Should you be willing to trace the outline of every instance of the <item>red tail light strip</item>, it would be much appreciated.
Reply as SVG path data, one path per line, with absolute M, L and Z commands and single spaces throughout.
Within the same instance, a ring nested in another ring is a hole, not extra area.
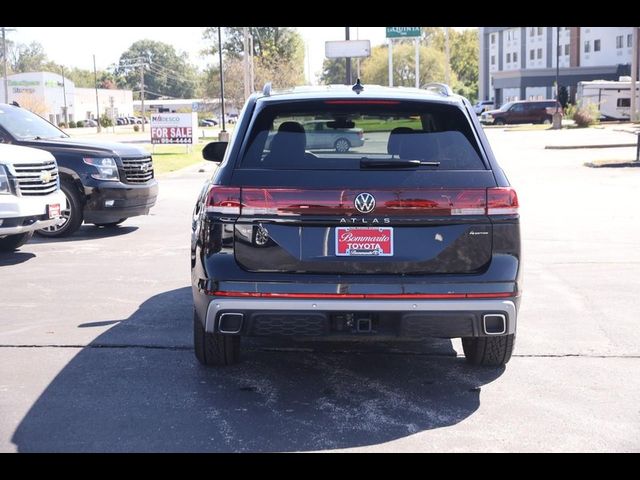
M 349 215 L 355 213 L 354 201 L 360 190 L 354 189 L 337 189 L 331 190 L 309 189 L 241 187 L 230 187 L 213 185 L 210 189 L 207 200 L 207 212 L 234 215 Z M 404 189 L 399 191 L 385 190 L 368 190 L 376 199 L 376 207 L 373 215 L 431 215 L 436 216 L 479 215 L 512 215 L 518 213 L 518 198 L 513 188 L 489 188 L 449 189 Z
M 205 291 L 209 295 L 219 297 L 240 297 L 263 298 L 297 298 L 320 299 L 459 299 L 472 298 L 476 299 L 485 298 L 504 298 L 516 296 L 514 292 L 469 293 L 429 294 L 345 294 L 323 293 L 278 293 L 256 292 L 220 291 Z

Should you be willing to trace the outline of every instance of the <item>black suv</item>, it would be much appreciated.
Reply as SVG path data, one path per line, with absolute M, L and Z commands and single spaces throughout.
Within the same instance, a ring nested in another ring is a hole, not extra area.
M 510 358 L 514 344 L 520 296 L 520 247 L 518 199 L 494 156 L 470 103 L 441 84 L 432 85 L 426 90 L 361 86 L 358 82 L 353 88 L 335 86 L 271 94 L 269 87 L 247 100 L 229 145 L 219 142 L 208 144 L 203 151 L 204 158 L 222 163 L 202 189 L 193 213 L 191 255 L 195 355 L 204 365 L 225 365 L 237 362 L 242 335 L 312 338 L 393 339 L 461 338 L 466 358 L 475 365 L 504 365 Z M 323 121 L 328 129 L 363 128 L 364 144 L 341 153 L 331 149 L 308 149 L 303 122 Z
M 49 122 L 27 110 L 11 105 L 0 104 L 0 142 L 37 148 L 49 151 L 56 159 L 59 168 L 60 186 L 66 198 L 66 207 L 62 208 L 63 223 L 36 232 L 41 235 L 52 237 L 60 237 L 72 234 L 85 222 L 107 227 L 118 225 L 130 217 L 147 214 L 156 201 L 158 188 L 154 173 L 151 155 L 142 148 L 119 143 L 100 141 L 85 141 L 72 138 Z

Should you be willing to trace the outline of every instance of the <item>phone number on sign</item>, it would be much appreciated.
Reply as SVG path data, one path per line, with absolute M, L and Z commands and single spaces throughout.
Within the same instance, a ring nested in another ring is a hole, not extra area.
M 152 140 L 152 144 L 193 144 L 191 136 L 186 138 L 153 138 Z

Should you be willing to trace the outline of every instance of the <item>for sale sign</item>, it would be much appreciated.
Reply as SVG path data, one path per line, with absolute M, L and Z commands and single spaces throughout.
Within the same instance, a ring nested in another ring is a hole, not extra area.
M 160 113 L 151 115 L 151 144 L 194 144 L 194 135 L 197 130 L 197 113 Z

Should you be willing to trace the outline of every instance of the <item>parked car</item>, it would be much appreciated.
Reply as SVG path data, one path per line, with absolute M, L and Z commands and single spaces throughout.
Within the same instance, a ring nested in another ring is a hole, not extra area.
M 269 88 L 248 98 L 230 143 L 214 142 L 204 146 L 203 158 L 220 164 L 198 196 L 193 213 L 191 244 L 191 271 L 194 306 L 194 343 L 196 359 L 204 365 L 226 365 L 238 362 L 242 336 L 279 336 L 292 338 L 370 340 L 422 340 L 428 337 L 461 338 L 465 356 L 472 364 L 502 366 L 508 361 L 513 350 L 521 291 L 518 198 L 496 160 L 468 100 L 452 93 L 449 87 L 439 86 L 437 92 L 357 85 L 357 94 L 351 87 L 299 89 L 271 96 Z M 355 124 L 374 137 L 357 151 L 330 152 L 308 151 L 306 124 L 333 127 Z
M 86 119 L 84 120 L 80 120 L 76 123 L 81 123 L 81 127 L 97 127 L 97 123 L 95 120 L 91 119 Z
M 125 119 L 121 117 L 117 117 L 116 120 L 116 125 L 125 125 L 126 123 Z
M 364 146 L 364 132 L 362 128 L 355 128 L 350 125 L 342 125 L 334 121 L 318 120 L 301 123 L 306 133 L 307 148 L 311 150 L 316 149 L 335 149 L 336 152 L 343 153 L 349 151 L 350 148 Z
M 0 144 L 0 251 L 11 251 L 17 249 L 29 241 L 35 230 L 52 227 L 63 221 L 65 199 L 59 187 L 58 170 L 55 158 L 48 151 L 6 144 Z
M 59 171 L 60 186 L 66 200 L 63 210 L 63 223 L 39 229 L 38 234 L 50 237 L 60 237 L 69 235 L 76 231 L 84 222 L 106 227 L 114 227 L 130 217 L 147 214 L 156 201 L 158 188 L 154 173 L 152 157 L 147 151 L 134 145 L 94 140 L 82 140 L 71 137 L 44 119 L 22 108 L 0 104 L 0 142 L 39 148 L 50 152 L 56 159 Z
M 500 109 L 487 111 L 480 116 L 480 121 L 483 123 L 497 125 L 513 124 L 532 123 L 539 123 L 548 124 L 552 123 L 553 114 L 557 107 L 561 113 L 563 108 L 556 100 L 540 100 L 538 101 L 515 101 L 504 104 Z
M 490 110 L 494 110 L 495 108 L 494 101 L 492 100 L 487 100 L 483 101 L 480 101 L 475 104 L 473 108 L 476 115 L 480 115 L 484 112 Z
M 201 119 L 199 123 L 200 126 L 208 127 L 212 127 L 217 125 L 217 121 L 216 121 L 212 119 Z

